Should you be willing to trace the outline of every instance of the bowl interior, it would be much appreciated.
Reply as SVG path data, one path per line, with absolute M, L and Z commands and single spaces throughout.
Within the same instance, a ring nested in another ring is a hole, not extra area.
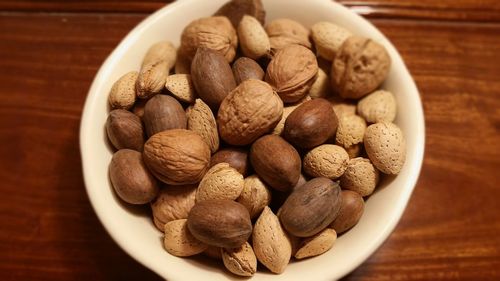
M 139 69 L 143 55 L 152 44 L 161 40 L 169 40 L 178 46 L 182 29 L 192 20 L 210 15 L 227 0 L 202 1 L 198 0 L 182 0 L 169 5 L 147 18 L 126 37 L 105 62 L 96 76 L 87 99 L 82 120 L 80 140 L 85 184 L 92 204 L 99 218 L 114 240 L 134 258 L 163 277 L 170 280 L 203 280 L 240 279 L 227 273 L 222 266 L 215 266 L 203 259 L 195 258 L 188 259 L 171 256 L 162 248 L 162 235 L 153 225 L 148 213 L 144 209 L 131 207 L 121 203 L 115 195 L 109 182 L 107 171 L 112 155 L 112 151 L 107 143 L 104 126 L 107 115 L 107 96 L 113 82 L 126 72 Z M 412 79 L 401 58 L 390 42 L 375 28 L 367 21 L 340 5 L 329 0 L 263 0 L 268 20 L 285 17 L 297 20 L 307 26 L 322 20 L 334 22 L 350 30 L 355 34 L 371 38 L 385 45 L 392 59 L 391 71 L 383 87 L 395 94 L 398 105 L 398 114 L 395 123 L 401 127 L 407 140 L 407 160 L 401 172 L 397 177 L 385 178 L 376 192 L 367 201 L 365 212 L 360 222 L 350 231 L 339 237 L 332 250 L 321 256 L 297 262 L 291 263 L 283 274 L 276 275 L 261 271 L 254 276 L 253 280 L 303 280 L 314 276 L 314 280 L 330 280 L 342 277 L 360 264 L 386 239 L 397 223 L 407 203 L 418 177 L 422 161 L 424 144 L 424 125 L 422 108 L 418 92 Z

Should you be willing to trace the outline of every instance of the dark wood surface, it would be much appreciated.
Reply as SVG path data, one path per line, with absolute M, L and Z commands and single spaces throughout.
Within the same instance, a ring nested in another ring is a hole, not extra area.
M 163 5 L 162 1 L 0 1 L 0 280 L 160 280 L 160 278 L 131 259 L 114 243 L 97 220 L 84 191 L 78 145 L 79 120 L 87 91 L 98 68 L 124 35 L 149 13 Z M 421 92 L 426 116 L 426 152 L 421 176 L 407 209 L 395 231 L 379 250 L 344 280 L 500 280 L 500 1 L 367 0 L 363 1 L 342 1 L 357 11 L 368 16 L 394 43 L 404 58 Z

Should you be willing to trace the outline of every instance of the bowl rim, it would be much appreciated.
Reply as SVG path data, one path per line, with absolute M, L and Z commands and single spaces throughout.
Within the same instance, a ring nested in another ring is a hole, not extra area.
M 160 276 L 175 279 L 181 276 L 173 271 L 167 271 L 158 269 L 142 256 L 136 255 L 131 247 L 118 231 L 110 227 L 113 218 L 105 213 L 103 206 L 98 204 L 97 195 L 90 183 L 93 176 L 89 171 L 92 160 L 85 151 L 92 146 L 93 132 L 91 128 L 91 111 L 100 95 L 98 89 L 103 82 L 103 78 L 111 72 L 111 68 L 126 52 L 131 42 L 135 41 L 139 35 L 152 24 L 162 18 L 166 13 L 173 12 L 182 5 L 191 5 L 200 0 L 178 0 L 163 7 L 145 18 L 128 33 L 113 50 L 103 63 L 96 74 L 86 98 L 80 124 L 80 151 L 82 162 L 83 178 L 87 194 L 93 209 L 105 230 L 112 238 L 127 254 L 147 268 Z M 337 2 L 329 0 L 314 0 L 318 2 L 327 2 L 343 12 L 347 13 L 351 16 L 363 21 L 372 29 L 381 35 L 382 40 L 386 41 L 386 47 L 397 56 L 391 58 L 398 60 L 406 72 L 402 74 L 405 79 L 404 83 L 419 95 L 415 98 L 417 114 L 415 118 L 416 131 L 420 132 L 416 136 L 416 146 L 413 153 L 412 163 L 404 163 L 417 169 L 407 178 L 404 192 L 398 202 L 398 214 L 391 217 L 390 222 L 386 223 L 384 231 L 378 234 L 370 245 L 369 249 L 365 251 L 348 267 L 344 268 L 335 278 L 341 278 L 355 269 L 377 250 L 395 228 L 401 217 L 415 187 L 420 174 L 423 161 L 425 145 L 425 129 L 424 114 L 420 94 L 408 69 L 397 50 L 386 36 L 381 32 L 369 21 Z

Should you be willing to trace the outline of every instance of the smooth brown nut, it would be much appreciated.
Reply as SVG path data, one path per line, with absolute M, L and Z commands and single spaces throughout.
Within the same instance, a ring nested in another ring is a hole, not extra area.
M 295 186 L 299 178 L 301 171 L 301 161 L 300 156 L 293 146 L 277 135 L 267 135 L 260 138 L 252 144 L 250 152 L 250 161 L 254 169 L 261 179 L 265 181 L 269 186 L 280 191 L 289 191 Z
M 211 17 L 201 18 L 191 22 L 183 31 L 181 37 L 181 44 L 180 48 L 187 57 L 191 59 L 195 56 L 198 48 L 207 48 L 218 52 L 224 57 L 227 62 L 232 62 L 236 54 L 236 49 L 238 45 L 238 40 L 235 28 L 231 24 L 227 17 L 220 16 L 215 16 Z
M 265 74 L 263 70 L 259 64 L 253 60 L 249 58 L 245 57 L 239 57 L 233 64 L 232 69 L 236 83 L 239 85 L 242 82 L 249 79 L 263 80 Z
M 342 201 L 340 186 L 329 179 L 320 177 L 322 178 L 315 178 L 294 190 L 289 196 L 281 208 L 279 216 L 281 222 L 286 231 L 295 236 L 300 237 L 309 237 L 318 233 L 324 229 L 337 217 Z
M 329 22 L 323 22 L 325 21 L 314 24 L 311 28 L 311 36 L 313 41 L 314 41 L 317 52 L 320 56 L 330 61 L 332 61 L 335 57 L 343 43 L 353 34 L 346 29 L 342 27 Z
M 214 116 L 209 106 L 200 99 L 196 99 L 195 103 L 186 110 L 187 122 L 187 128 L 199 134 L 209 146 L 212 153 L 216 152 L 219 147 L 219 138 L 216 121 Z
M 109 104 L 112 109 L 125 109 L 127 110 L 133 107 L 136 99 L 135 86 L 137 79 L 138 75 L 138 71 L 132 71 L 127 73 L 118 79 L 113 85 L 110 91 L 108 99 Z
M 342 190 L 342 202 L 341 207 L 339 213 L 337 217 L 330 225 L 338 234 L 342 233 L 348 230 L 358 223 L 364 211 L 364 201 L 362 197 L 356 192 L 348 190 Z
M 161 132 L 152 136 L 145 144 L 143 153 L 144 161 L 153 174 L 159 179 L 167 184 L 178 185 L 194 184 L 200 181 L 205 173 L 210 162 L 210 150 L 208 146 L 200 136 L 196 133 L 188 130 L 180 129 L 174 129 Z
M 262 24 L 264 24 L 266 14 L 263 6 L 261 0 L 232 0 L 227 3 L 220 8 L 214 15 L 219 16 L 225 16 L 231 21 L 232 25 L 236 28 L 239 24 L 244 15 L 250 15 L 254 17 Z
M 190 67 L 191 69 L 191 64 L 192 58 L 189 58 L 186 53 L 181 50 L 183 49 L 179 49 L 177 53 L 177 59 L 176 61 L 174 70 L 175 74 L 190 74 L 191 72 Z
M 155 225 L 159 230 L 164 231 L 164 227 L 165 223 L 175 220 L 186 219 L 191 209 L 195 204 L 195 197 L 197 185 L 188 185 L 184 186 L 166 186 L 160 190 L 159 194 L 153 202 L 151 202 L 151 207 Z
M 267 83 L 259 80 L 250 79 L 243 82 L 230 93 L 222 103 L 218 112 L 217 119 L 221 138 L 228 143 L 234 145 L 246 145 L 251 143 L 264 134 L 269 132 L 274 128 L 281 118 L 283 109 L 283 103 L 279 97 Z
M 188 217 L 188 226 L 191 233 L 199 240 L 209 245 L 225 248 L 237 248 L 244 244 L 248 239 L 252 232 L 252 225 L 248 211 L 244 206 L 231 200 L 204 200 L 196 204 L 192 209 Z
M 302 46 L 293 44 L 286 47 L 277 52 L 269 64 L 267 68 L 265 79 L 278 94 L 285 103 L 294 103 L 306 96 L 311 86 L 314 82 L 318 71 L 318 65 L 315 55 L 308 49 Z
M 336 143 L 344 147 L 349 147 L 361 143 L 363 139 L 366 128 L 366 123 L 364 119 L 356 115 L 342 115 L 338 120 L 338 125 L 336 135 Z
M 231 167 L 226 163 L 219 163 L 209 169 L 199 184 L 196 196 L 196 202 L 212 199 L 223 199 L 234 200 L 239 197 L 244 187 L 244 178 L 237 170 Z
M 166 78 L 165 87 L 169 92 L 173 96 L 179 101 L 191 104 L 194 103 L 197 96 L 191 78 L 190 74 L 175 74 L 169 76 Z
M 376 123 L 369 126 L 366 130 L 364 138 L 364 146 L 368 156 L 375 167 L 383 173 L 388 174 L 398 174 L 404 165 L 406 157 L 406 142 L 403 133 L 399 127 L 392 123 L 382 122 L 384 123 Z
M 144 164 L 141 153 L 134 150 L 126 149 L 118 150 L 113 156 L 109 168 L 109 174 L 110 180 L 114 189 L 120 198 L 126 202 L 132 204 L 144 204 L 148 203 L 156 197 L 159 191 L 158 184 L 154 177 L 150 173 Z
M 270 53 L 270 48 L 271 50 L 269 39 L 267 34 L 263 27 L 257 19 L 253 17 L 248 15 L 244 15 L 238 26 L 237 31 L 241 50 L 244 55 L 252 59 L 257 59 L 266 55 Z
M 303 168 L 305 173 L 313 177 L 326 177 L 330 179 L 336 179 L 343 175 L 348 166 L 349 157 L 345 149 L 337 145 L 326 144 L 317 147 L 310 151 L 304 156 L 303 163 Z
M 271 192 L 264 182 L 256 175 L 252 175 L 244 179 L 244 187 L 240 195 L 237 199 L 237 203 L 238 202 L 246 207 L 252 219 L 260 215 L 263 209 L 270 204 L 271 200 Z
M 125 148 L 142 151 L 144 143 L 144 132 L 141 120 L 134 114 L 128 111 L 120 109 L 117 109 L 110 112 L 106 122 L 106 130 L 108 138 L 116 149 L 125 149 Z
M 230 66 L 224 58 L 219 52 L 205 48 L 199 48 L 192 62 L 191 69 L 191 77 L 196 90 L 200 98 L 213 109 L 216 110 L 229 93 L 237 86 Z
M 306 148 L 306 149 L 315 147 L 322 144 L 335 134 L 338 125 L 338 121 L 337 117 L 328 101 L 323 99 L 318 98 L 304 103 L 295 109 L 288 117 L 285 122 L 283 134 L 284 138 L 297 147 Z
M 391 92 L 383 90 L 379 90 L 372 93 L 366 96 L 358 102 L 357 109 L 359 115 L 363 117 L 366 121 L 370 123 L 387 122 L 393 122 L 396 116 L 397 108 L 396 100 L 394 96 Z
M 229 249 L 222 249 L 222 259 L 225 266 L 229 271 L 237 275 L 242 276 L 251 276 L 256 273 L 257 267 L 257 259 L 251 246 L 247 241 L 243 245 L 237 248 Z
M 377 169 L 373 166 L 369 159 L 358 157 L 359 158 L 350 159 L 347 166 L 346 170 L 340 179 L 340 183 L 342 188 L 354 191 L 358 193 L 364 197 L 372 194 L 376 187 L 378 183 L 379 179 L 379 173 Z
M 138 98 L 148 98 L 161 92 L 165 84 L 165 80 L 168 75 L 170 69 L 174 66 L 176 59 L 176 49 L 170 42 L 162 41 L 164 42 L 159 42 L 150 47 L 144 58 L 136 83 L 136 93 Z
M 311 48 L 311 43 L 309 39 L 309 30 L 300 23 L 296 21 L 285 18 L 274 20 L 266 25 L 265 28 L 270 40 L 272 53 L 275 53 L 280 50 L 292 44 L 296 44 L 301 45 L 308 48 Z
M 300 247 L 294 255 L 296 259 L 301 259 L 320 255 L 326 252 L 332 248 L 337 238 L 337 234 L 335 230 L 327 228 L 319 233 L 311 237 L 304 239 L 301 244 Z
M 272 134 L 281 135 L 284 129 L 285 122 L 288 116 L 299 106 L 305 102 L 311 100 L 311 97 L 308 95 L 298 102 L 293 104 L 289 104 L 285 106 L 284 106 L 282 118 L 281 119 L 273 130 Z
M 330 83 L 329 78 L 325 71 L 320 68 L 318 68 L 318 72 L 313 84 L 312 85 L 309 91 L 309 96 L 314 99 L 317 98 L 327 98 L 331 95 L 331 91 L 332 92 Z
M 335 58 L 332 65 L 331 78 L 332 88 L 344 98 L 358 99 L 377 89 L 385 79 L 390 69 L 391 60 L 385 48 L 381 45 L 369 39 L 356 36 L 350 36 L 343 44 Z
M 148 138 L 157 133 L 167 130 L 176 129 L 185 129 L 187 125 L 187 120 L 185 112 L 181 104 L 173 97 L 165 95 L 156 95 L 149 100 L 145 105 L 143 118 L 143 120 Z
M 228 147 L 220 150 L 213 154 L 211 158 L 210 168 L 219 163 L 227 163 L 241 174 L 246 177 L 250 166 L 248 156 L 248 152 L 244 149 L 236 147 Z
M 167 252 L 175 256 L 182 257 L 192 256 L 200 253 L 204 251 L 209 247 L 205 244 L 199 241 L 189 232 L 186 219 L 181 219 L 166 223 L 164 227 L 164 246 Z
M 257 259 L 267 268 L 272 272 L 279 274 L 284 271 L 290 260 L 292 251 L 292 247 L 290 239 L 282 228 L 278 218 L 271 210 L 270 208 L 266 206 L 257 220 L 255 224 L 252 236 L 253 248 Z

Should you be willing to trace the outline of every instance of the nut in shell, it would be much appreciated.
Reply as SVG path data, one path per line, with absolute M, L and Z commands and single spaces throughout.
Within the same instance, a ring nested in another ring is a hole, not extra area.
M 196 99 L 195 103 L 186 110 L 187 120 L 187 128 L 199 134 L 209 146 L 212 153 L 214 153 L 218 150 L 219 146 L 219 138 L 216 121 L 214 116 L 211 110 L 208 105 L 204 103 L 201 99 Z
M 385 122 L 393 122 L 396 116 L 397 108 L 396 100 L 394 96 L 391 92 L 383 90 L 379 90 L 372 93 L 366 96 L 359 101 L 357 106 L 357 110 L 360 116 L 362 116 L 366 121 L 370 123 Z
M 305 102 L 311 100 L 311 97 L 308 95 L 303 98 L 303 99 L 296 103 L 284 106 L 283 110 L 283 114 L 281 119 L 274 129 L 272 133 L 277 135 L 281 135 L 284 129 L 285 122 L 288 116 L 299 106 Z
M 336 143 L 341 145 L 344 147 L 349 147 L 361 143 L 363 139 L 366 128 L 366 124 L 365 120 L 357 115 L 343 115 L 339 118 L 339 122 L 336 134 Z
M 323 69 L 319 68 L 318 67 L 318 72 L 314 82 L 311 87 L 309 91 L 309 95 L 314 99 L 315 98 L 327 98 L 331 93 L 331 87 L 328 75 L 326 73 Z
M 264 182 L 256 175 L 252 175 L 244 179 L 244 187 L 240 195 L 236 201 L 246 207 L 249 212 L 252 219 L 260 215 L 263 209 L 270 204 L 271 200 L 271 192 Z
M 285 103 L 293 103 L 298 101 L 308 94 L 308 92 L 315 80 L 318 70 L 318 65 L 315 55 L 308 49 L 299 45 L 289 45 L 276 53 L 274 57 L 268 65 L 265 79 L 278 94 Z
M 165 223 L 175 220 L 183 219 L 187 219 L 189 213 L 191 209 L 195 204 L 195 197 L 197 185 L 188 185 L 184 186 L 166 186 L 161 189 L 155 200 L 150 203 L 155 224 L 159 230 L 164 231 L 164 227 Z
M 242 276 L 252 276 L 256 272 L 257 268 L 257 259 L 251 246 L 247 241 L 241 246 L 237 248 L 227 249 L 222 249 L 222 259 L 225 266 L 229 271 L 237 275 Z
M 344 98 L 358 99 L 377 89 L 385 79 L 389 71 L 391 62 L 389 55 L 383 46 L 369 39 L 356 36 L 350 36 L 343 44 L 333 62 L 331 72 L 331 78 L 332 88 Z
M 199 184 L 196 196 L 196 201 L 198 202 L 211 199 L 225 199 L 234 200 L 239 197 L 244 187 L 244 180 L 242 175 L 235 169 L 231 167 L 226 163 L 219 163 L 208 170 L 207 172 Z
M 135 86 L 137 79 L 138 75 L 138 71 L 132 71 L 127 73 L 117 80 L 112 87 L 108 99 L 109 103 L 112 109 L 131 109 L 134 104 L 136 99 Z
M 197 240 L 189 231 L 187 224 L 187 219 L 180 219 L 182 220 L 177 220 L 166 223 L 164 227 L 164 246 L 167 251 L 171 254 L 175 256 L 182 257 L 192 256 L 200 253 L 204 251 L 209 247 L 205 244 Z
M 262 4 L 261 0 L 231 0 L 221 7 L 215 14 L 217 16 L 225 16 L 231 21 L 232 25 L 236 28 L 244 15 L 250 15 L 254 17 L 263 25 L 265 21 L 265 17 L 266 13 Z
M 180 129 L 174 129 L 161 132 L 150 137 L 144 147 L 143 157 L 146 164 L 153 174 L 159 179 L 167 184 L 178 185 L 194 184 L 200 181 L 205 173 L 210 162 L 210 151 L 209 147 L 197 133 L 188 130 Z
M 372 194 L 376 187 L 378 183 L 379 179 L 379 173 L 377 169 L 373 166 L 369 159 L 358 157 L 359 158 L 350 159 L 347 166 L 346 170 L 340 179 L 340 183 L 343 189 L 351 190 L 356 192 L 364 197 Z
M 272 272 L 279 274 L 283 272 L 290 261 L 292 250 L 292 245 L 287 235 L 283 229 L 277 216 L 272 212 L 270 208 L 266 206 L 257 220 L 255 224 L 252 236 L 253 248 L 256 256 L 259 261 Z
M 144 108 L 144 113 L 142 117 L 147 135 L 149 137 L 159 132 L 172 129 L 185 129 L 187 125 L 187 120 L 185 112 L 181 104 L 173 97 L 165 95 L 156 95 L 147 102 Z
M 328 22 L 322 22 L 315 23 L 311 28 L 311 36 L 315 44 L 317 52 L 320 56 L 327 60 L 332 61 L 335 57 L 337 53 L 342 45 L 352 34 L 351 32 L 344 28 L 335 24 Z
M 269 132 L 274 128 L 281 118 L 283 110 L 283 103 L 279 97 L 267 83 L 258 80 L 250 79 L 243 82 L 237 87 L 225 98 L 220 107 L 217 118 L 220 136 L 226 142 L 233 145 L 246 145 L 251 143 L 261 136 Z
M 194 103 L 196 98 L 196 93 L 191 78 L 190 74 L 175 74 L 167 77 L 166 80 L 165 87 L 169 92 L 173 96 L 180 101 L 190 104 Z
M 307 238 L 302 241 L 301 246 L 295 254 L 295 259 L 301 259 L 320 255 L 326 252 L 332 248 L 336 240 L 337 236 L 336 231 L 330 228 L 327 228 L 319 233 L 311 237 Z
M 342 233 L 348 230 L 358 223 L 364 211 L 364 201 L 362 197 L 356 192 L 348 190 L 342 190 L 342 204 L 339 213 L 337 217 L 330 225 L 338 234 Z
M 313 149 L 304 156 L 303 163 L 303 168 L 305 173 L 313 177 L 325 177 L 331 179 L 336 179 L 343 175 L 348 166 L 349 157 L 345 149 L 338 145 L 324 144 Z
M 310 49 L 311 47 L 311 43 L 309 40 L 309 30 L 300 23 L 296 21 L 290 19 L 284 18 L 276 19 L 266 25 L 265 29 L 269 37 L 272 53 L 275 53 L 280 50 L 292 44 L 298 44 Z
M 232 62 L 236 54 L 236 49 L 238 44 L 238 40 L 235 28 L 232 25 L 228 18 L 221 16 L 215 16 L 211 17 L 201 18 L 190 23 L 183 31 L 181 37 L 181 48 L 188 58 L 193 58 L 198 48 L 203 47 L 216 51 L 222 54 L 228 62 Z
M 266 32 L 262 26 L 257 19 L 253 17 L 248 15 L 244 15 L 238 26 L 237 32 L 240 42 L 240 47 L 244 55 L 252 59 L 257 59 L 266 55 L 270 53 L 270 48 L 271 48 L 268 36 Z
M 406 142 L 403 133 L 399 127 L 392 123 L 382 122 L 384 123 L 376 123 L 369 126 L 366 130 L 364 138 L 364 146 L 369 158 L 375 167 L 383 173 L 388 174 L 398 174 L 404 165 L 406 157 Z
M 141 119 L 134 114 L 126 110 L 121 109 L 117 109 L 110 112 L 106 122 L 106 132 L 110 141 L 116 149 L 131 149 L 139 151 L 142 151 L 144 143 L 144 131 Z
M 227 163 L 241 174 L 246 177 L 250 166 L 248 156 L 248 151 L 242 148 L 236 147 L 227 147 L 217 151 L 216 153 L 212 155 L 211 159 L 210 168 L 220 163 Z
M 232 69 L 236 83 L 239 85 L 242 82 L 249 79 L 263 80 L 265 74 L 261 66 L 255 61 L 249 58 L 245 57 L 239 57 L 233 64 Z

